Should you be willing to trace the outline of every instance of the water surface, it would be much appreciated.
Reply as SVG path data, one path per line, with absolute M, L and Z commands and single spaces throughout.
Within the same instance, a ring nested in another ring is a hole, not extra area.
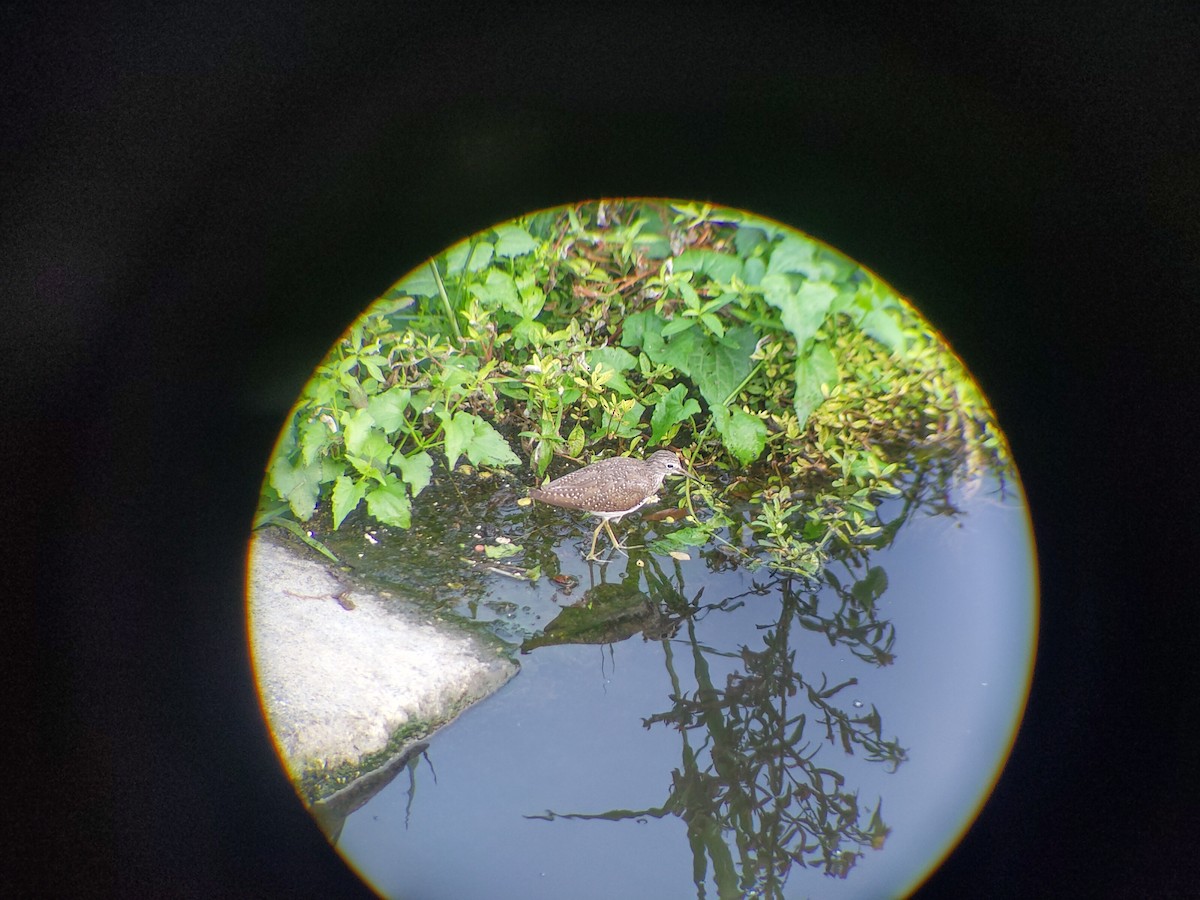
M 601 567 L 582 562 L 577 549 L 591 534 L 582 530 L 556 548 L 565 571 L 581 581 L 566 597 L 546 577 L 531 585 L 496 576 L 489 590 L 547 621 L 558 604 L 591 600 L 591 609 L 623 601 L 634 611 L 598 643 L 539 645 L 522 656 L 522 672 L 507 687 L 432 737 L 426 754 L 344 823 L 336 846 L 369 883 L 385 895 L 411 898 L 655 896 L 885 896 L 910 891 L 950 851 L 985 800 L 1010 748 L 1025 700 L 1035 639 L 1036 577 L 1028 519 L 1018 491 L 989 481 L 980 489 L 956 492 L 941 515 L 911 515 L 889 547 L 872 552 L 868 563 L 887 579 L 832 563 L 834 582 L 816 591 L 768 569 L 712 571 L 703 561 L 681 562 L 639 551 Z M 872 602 L 846 604 L 856 581 L 874 585 L 878 595 Z

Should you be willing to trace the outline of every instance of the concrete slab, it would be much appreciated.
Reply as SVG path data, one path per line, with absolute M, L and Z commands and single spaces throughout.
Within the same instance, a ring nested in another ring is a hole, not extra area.
M 431 619 L 414 608 L 343 582 L 331 568 L 264 531 L 255 534 L 250 546 L 248 618 L 251 649 L 265 712 L 283 759 L 294 781 L 307 770 L 347 763 L 358 766 L 364 757 L 383 751 L 395 731 L 415 720 L 440 725 L 506 683 L 518 667 L 480 636 Z

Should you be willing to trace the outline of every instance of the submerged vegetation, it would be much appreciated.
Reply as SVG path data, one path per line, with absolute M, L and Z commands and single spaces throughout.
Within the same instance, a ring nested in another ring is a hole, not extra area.
M 741 212 L 703 205 L 640 201 L 601 201 L 543 211 L 494 228 L 453 247 L 394 286 L 349 329 L 315 373 L 288 421 L 269 467 L 257 524 L 279 522 L 297 531 L 324 504 L 335 531 L 359 507 L 380 524 L 408 529 L 415 501 L 439 471 L 452 471 L 464 460 L 481 469 L 527 465 L 532 478 L 542 478 L 556 455 L 584 462 L 613 453 L 647 454 L 658 446 L 678 447 L 703 479 L 688 491 L 688 520 L 654 547 L 664 553 L 709 545 L 737 523 L 751 542 L 736 552 L 761 557 L 777 569 L 814 577 L 834 551 L 868 547 L 884 534 L 877 506 L 914 479 L 912 461 L 926 449 L 959 473 L 1006 465 L 1004 444 L 983 398 L 957 359 L 911 308 L 874 275 L 811 238 Z M 752 514 L 740 524 L 729 517 L 733 501 L 748 501 Z

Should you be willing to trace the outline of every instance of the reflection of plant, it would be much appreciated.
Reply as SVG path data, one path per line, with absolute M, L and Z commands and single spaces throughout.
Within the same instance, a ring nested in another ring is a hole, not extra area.
M 794 594 L 785 598 L 777 625 L 766 633 L 762 650 L 741 649 L 741 669 L 728 675 L 722 689 L 712 676 L 708 650 L 696 638 L 693 620 L 687 620 L 687 645 L 690 649 L 695 691 L 685 689 L 671 642 L 664 641 L 665 660 L 672 684 L 672 709 L 646 719 L 646 728 L 665 724 L 681 733 L 682 758 L 667 799 L 660 807 L 593 814 L 547 814 L 541 818 L 621 820 L 676 815 L 687 824 L 697 883 L 711 875 L 721 895 L 781 896 L 792 866 L 820 866 L 826 874 L 845 878 L 866 849 L 881 849 L 889 830 L 882 818 L 882 800 L 872 809 L 861 808 L 857 793 L 847 788 L 844 775 L 817 759 L 827 744 L 895 769 L 907 756 L 896 740 L 883 738 L 881 714 L 873 705 L 867 713 L 853 714 L 837 706 L 834 699 L 854 679 L 832 686 L 807 682 L 795 668 L 795 650 L 790 647 L 791 622 L 803 614 Z

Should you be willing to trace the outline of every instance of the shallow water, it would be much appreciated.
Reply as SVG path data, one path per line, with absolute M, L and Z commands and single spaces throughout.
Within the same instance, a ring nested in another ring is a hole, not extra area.
M 561 602 L 642 594 L 648 637 L 617 628 L 604 643 L 539 646 L 521 657 L 523 670 L 509 685 L 434 736 L 425 755 L 343 823 L 336 847 L 366 880 L 384 895 L 414 898 L 526 897 L 883 896 L 911 890 L 946 855 L 979 811 L 1006 757 L 1026 699 L 1036 628 L 1036 576 L 1028 518 L 1018 493 L 992 485 L 950 498 L 960 514 L 910 517 L 889 548 L 872 552 L 869 565 L 886 571 L 886 588 L 875 603 L 874 630 L 855 631 L 841 592 L 828 585 L 813 595 L 767 569 L 712 572 L 702 563 L 633 554 L 649 562 L 643 570 L 621 556 L 602 569 L 581 561 L 575 540 L 557 547 L 564 569 L 581 580 L 572 597 L 557 596 L 547 578 L 532 586 L 498 577 L 490 589 L 539 614 Z M 845 589 L 865 575 L 835 563 L 831 569 Z M 877 807 L 884 826 L 870 828 Z

